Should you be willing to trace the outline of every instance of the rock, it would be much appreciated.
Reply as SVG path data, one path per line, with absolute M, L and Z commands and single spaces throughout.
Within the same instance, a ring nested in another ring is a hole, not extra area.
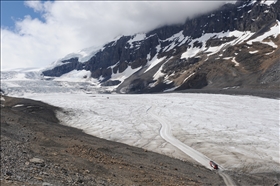
M 6 172 L 7 177 L 8 176 L 12 176 L 12 173 L 10 172 Z
M 87 174 L 91 172 L 89 170 L 86 170 L 83 172 Z
M 44 183 L 43 181 L 42 186 L 52 186 L 52 184 L 45 182 Z
M 83 180 L 79 179 L 78 178 L 77 183 L 83 183 Z
M 117 80 L 109 80 L 101 84 L 101 86 L 113 86 L 117 85 L 121 83 L 121 81 Z
M 40 164 L 41 167 L 45 167 L 45 164 L 43 163 Z
M 33 177 L 38 180 L 43 180 L 43 178 L 39 177 Z
M 36 163 L 40 164 L 44 162 L 44 160 L 37 158 L 33 158 L 29 160 L 31 163 L 35 163 L 36 165 Z

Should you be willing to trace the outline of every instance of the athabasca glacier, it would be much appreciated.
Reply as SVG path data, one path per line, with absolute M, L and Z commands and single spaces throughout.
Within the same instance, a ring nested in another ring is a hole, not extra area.
M 266 172 L 275 171 L 280 172 L 279 167 L 279 100 L 255 97 L 251 96 L 240 96 L 205 94 L 175 94 L 131 95 L 109 94 L 66 94 L 59 93 L 55 94 L 25 94 L 24 97 L 40 100 L 63 108 L 67 111 L 68 115 L 62 112 L 58 113 L 59 119 L 66 125 L 82 129 L 87 133 L 98 137 L 124 143 L 168 155 L 177 158 L 185 160 L 192 160 L 175 147 L 163 140 L 159 132 L 162 125 L 150 115 L 148 111 L 153 106 L 154 113 L 170 125 L 172 135 L 179 140 L 214 160 L 225 169 L 234 170 L 238 172 Z

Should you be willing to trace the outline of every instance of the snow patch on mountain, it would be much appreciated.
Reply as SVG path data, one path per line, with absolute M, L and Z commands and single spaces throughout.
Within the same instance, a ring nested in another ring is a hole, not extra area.
M 254 42 L 259 42 L 272 46 L 273 48 L 277 48 L 278 46 L 274 43 L 271 41 L 265 41 L 263 40 L 269 38 L 267 37 L 272 37 L 276 38 L 279 35 L 280 31 L 280 23 L 278 19 L 276 23 L 273 27 L 271 27 L 269 31 L 258 37 L 247 42 L 247 44 L 253 45 L 251 44 Z
M 257 50 L 253 51 L 249 51 L 250 54 L 254 54 L 260 52 Z
M 232 62 L 236 65 L 234 66 L 239 66 L 239 64 L 236 60 L 234 56 L 232 60 Z
M 61 61 L 73 58 L 78 58 L 78 61 L 81 62 L 85 62 L 87 61 L 98 52 L 103 49 L 101 48 L 103 47 L 98 46 L 100 47 L 90 47 L 82 50 L 76 53 L 73 53 L 69 54 L 63 58 L 59 60 Z
M 131 66 L 128 66 L 126 70 L 120 73 L 119 70 L 117 73 L 113 73 L 111 76 L 111 80 L 118 80 L 122 82 L 127 78 L 129 77 L 136 72 L 142 68 L 143 67 L 137 67 L 139 68 L 132 69 Z
M 145 73 L 148 72 L 148 71 L 158 64 L 163 61 L 166 57 L 158 58 L 157 54 L 152 60 L 148 61 L 149 62 L 145 65 L 149 67 L 145 70 L 144 74 Z
M 201 48 L 197 47 L 193 47 L 193 45 L 191 45 L 191 47 L 187 49 L 188 50 L 181 55 L 181 59 L 194 57 L 196 55 L 201 51 L 202 51 Z
M 166 46 L 163 50 L 165 52 L 174 48 L 177 46 L 180 46 L 186 42 L 190 37 L 186 36 L 183 35 L 183 31 L 181 31 L 164 40 L 160 40 L 160 42 L 170 42 L 170 44 Z
M 71 62 L 62 62 L 68 60 L 72 58 L 78 58 L 78 61 L 83 63 L 86 62 L 92 58 L 95 54 L 104 49 L 104 47 L 98 46 L 99 47 L 94 46 L 92 47 L 86 48 L 76 53 L 71 53 L 60 59 L 54 62 L 49 66 L 44 69 L 44 71 L 53 69 L 54 68 L 58 66 L 59 66 L 66 64 Z
M 181 55 L 181 59 L 194 57 L 195 56 L 200 52 L 207 52 L 209 56 L 214 54 L 218 52 L 224 47 L 227 45 L 235 45 L 243 42 L 249 39 L 254 33 L 247 31 L 244 32 L 235 30 L 237 31 L 231 31 L 216 33 L 208 33 L 204 34 L 199 38 L 192 40 L 189 44 L 191 47 L 187 49 L 188 50 Z M 277 21 L 277 22 L 269 31 L 258 37 L 254 39 L 247 41 L 247 44 L 251 44 L 254 42 L 263 42 L 261 43 L 267 44 L 277 49 L 277 45 L 271 41 L 262 41 L 270 36 L 271 36 L 275 38 L 279 35 L 279 29 L 280 31 L 279 25 L 279 21 Z M 206 47 L 206 41 L 213 38 L 222 38 L 225 37 L 235 37 L 237 38 L 229 42 L 227 42 L 218 46 L 212 47 Z M 196 47 L 193 45 L 197 42 L 202 43 L 202 47 Z
M 261 4 L 265 4 L 269 6 L 276 3 L 278 1 L 276 0 L 262 0 L 261 3 Z
M 181 59 L 194 57 L 195 56 L 200 52 L 203 52 L 208 53 L 209 56 L 214 54 L 220 51 L 224 46 L 228 45 L 232 45 L 240 43 L 244 41 L 253 35 L 254 33 L 248 31 L 244 32 L 239 31 L 235 30 L 237 31 L 231 31 L 216 33 L 208 33 L 204 34 L 199 38 L 192 40 L 189 44 L 191 47 L 187 49 L 188 50 L 181 55 Z M 219 46 L 211 47 L 206 47 L 206 41 L 213 38 L 222 38 L 224 37 L 237 37 L 233 41 L 227 42 Z M 202 43 L 202 47 L 196 47 L 193 45 L 197 42 Z
M 142 34 L 138 34 L 134 35 L 129 41 L 126 42 L 130 44 L 130 46 L 133 46 L 134 41 L 135 42 L 144 40 L 146 38 L 146 34 L 140 33 Z
M 162 74 L 163 64 L 153 76 L 153 79 L 156 80 L 165 75 L 163 72 Z M 152 87 L 151 85 L 150 87 Z
M 185 78 L 183 82 L 187 81 L 190 77 L 191 77 L 196 73 L 192 73 L 186 78 Z

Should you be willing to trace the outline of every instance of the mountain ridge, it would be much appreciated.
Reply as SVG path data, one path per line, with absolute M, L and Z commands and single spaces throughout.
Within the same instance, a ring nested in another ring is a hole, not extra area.
M 151 31 L 145 34 L 136 34 L 132 36 L 123 36 L 113 41 L 106 44 L 98 50 L 90 52 L 93 56 L 73 55 L 68 59 L 58 60 L 56 64 L 51 68 L 42 72 L 44 76 L 50 76 L 57 77 L 75 70 L 85 70 L 91 72 L 91 76 L 99 81 L 102 86 L 114 86 L 116 91 L 120 93 L 137 93 L 158 92 L 189 89 L 214 88 L 237 87 L 279 89 L 280 78 L 278 74 L 279 58 L 279 35 L 280 5 L 279 1 L 272 2 L 264 1 L 239 1 L 235 4 L 226 4 L 219 9 L 207 14 L 199 16 L 193 19 L 187 19 L 184 25 L 165 26 Z M 90 59 L 82 61 L 83 57 Z

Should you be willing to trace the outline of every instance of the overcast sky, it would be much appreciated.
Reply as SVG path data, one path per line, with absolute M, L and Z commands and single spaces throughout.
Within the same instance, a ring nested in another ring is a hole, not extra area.
M 1 24 L 1 69 L 6 70 L 16 68 L 46 67 L 56 60 L 65 56 L 70 53 L 79 51 L 82 49 L 93 46 L 101 46 L 115 38 L 121 35 L 128 35 L 146 32 L 163 25 L 172 24 L 184 23 L 187 17 L 192 17 L 215 9 L 225 3 L 221 1 L 177 1 L 164 1 L 144 2 L 136 1 L 126 2 L 124 1 L 120 2 L 114 1 L 110 2 L 86 1 L 81 2 L 77 1 L 30 1 L 22 2 L 21 8 L 16 9 L 8 6 L 1 1 L 1 7 L 10 13 L 15 13 L 15 15 L 7 15 L 3 13 L 3 19 L 6 18 Z M 18 17 L 18 11 L 22 11 L 22 17 Z M 11 27 L 6 20 L 10 20 Z

